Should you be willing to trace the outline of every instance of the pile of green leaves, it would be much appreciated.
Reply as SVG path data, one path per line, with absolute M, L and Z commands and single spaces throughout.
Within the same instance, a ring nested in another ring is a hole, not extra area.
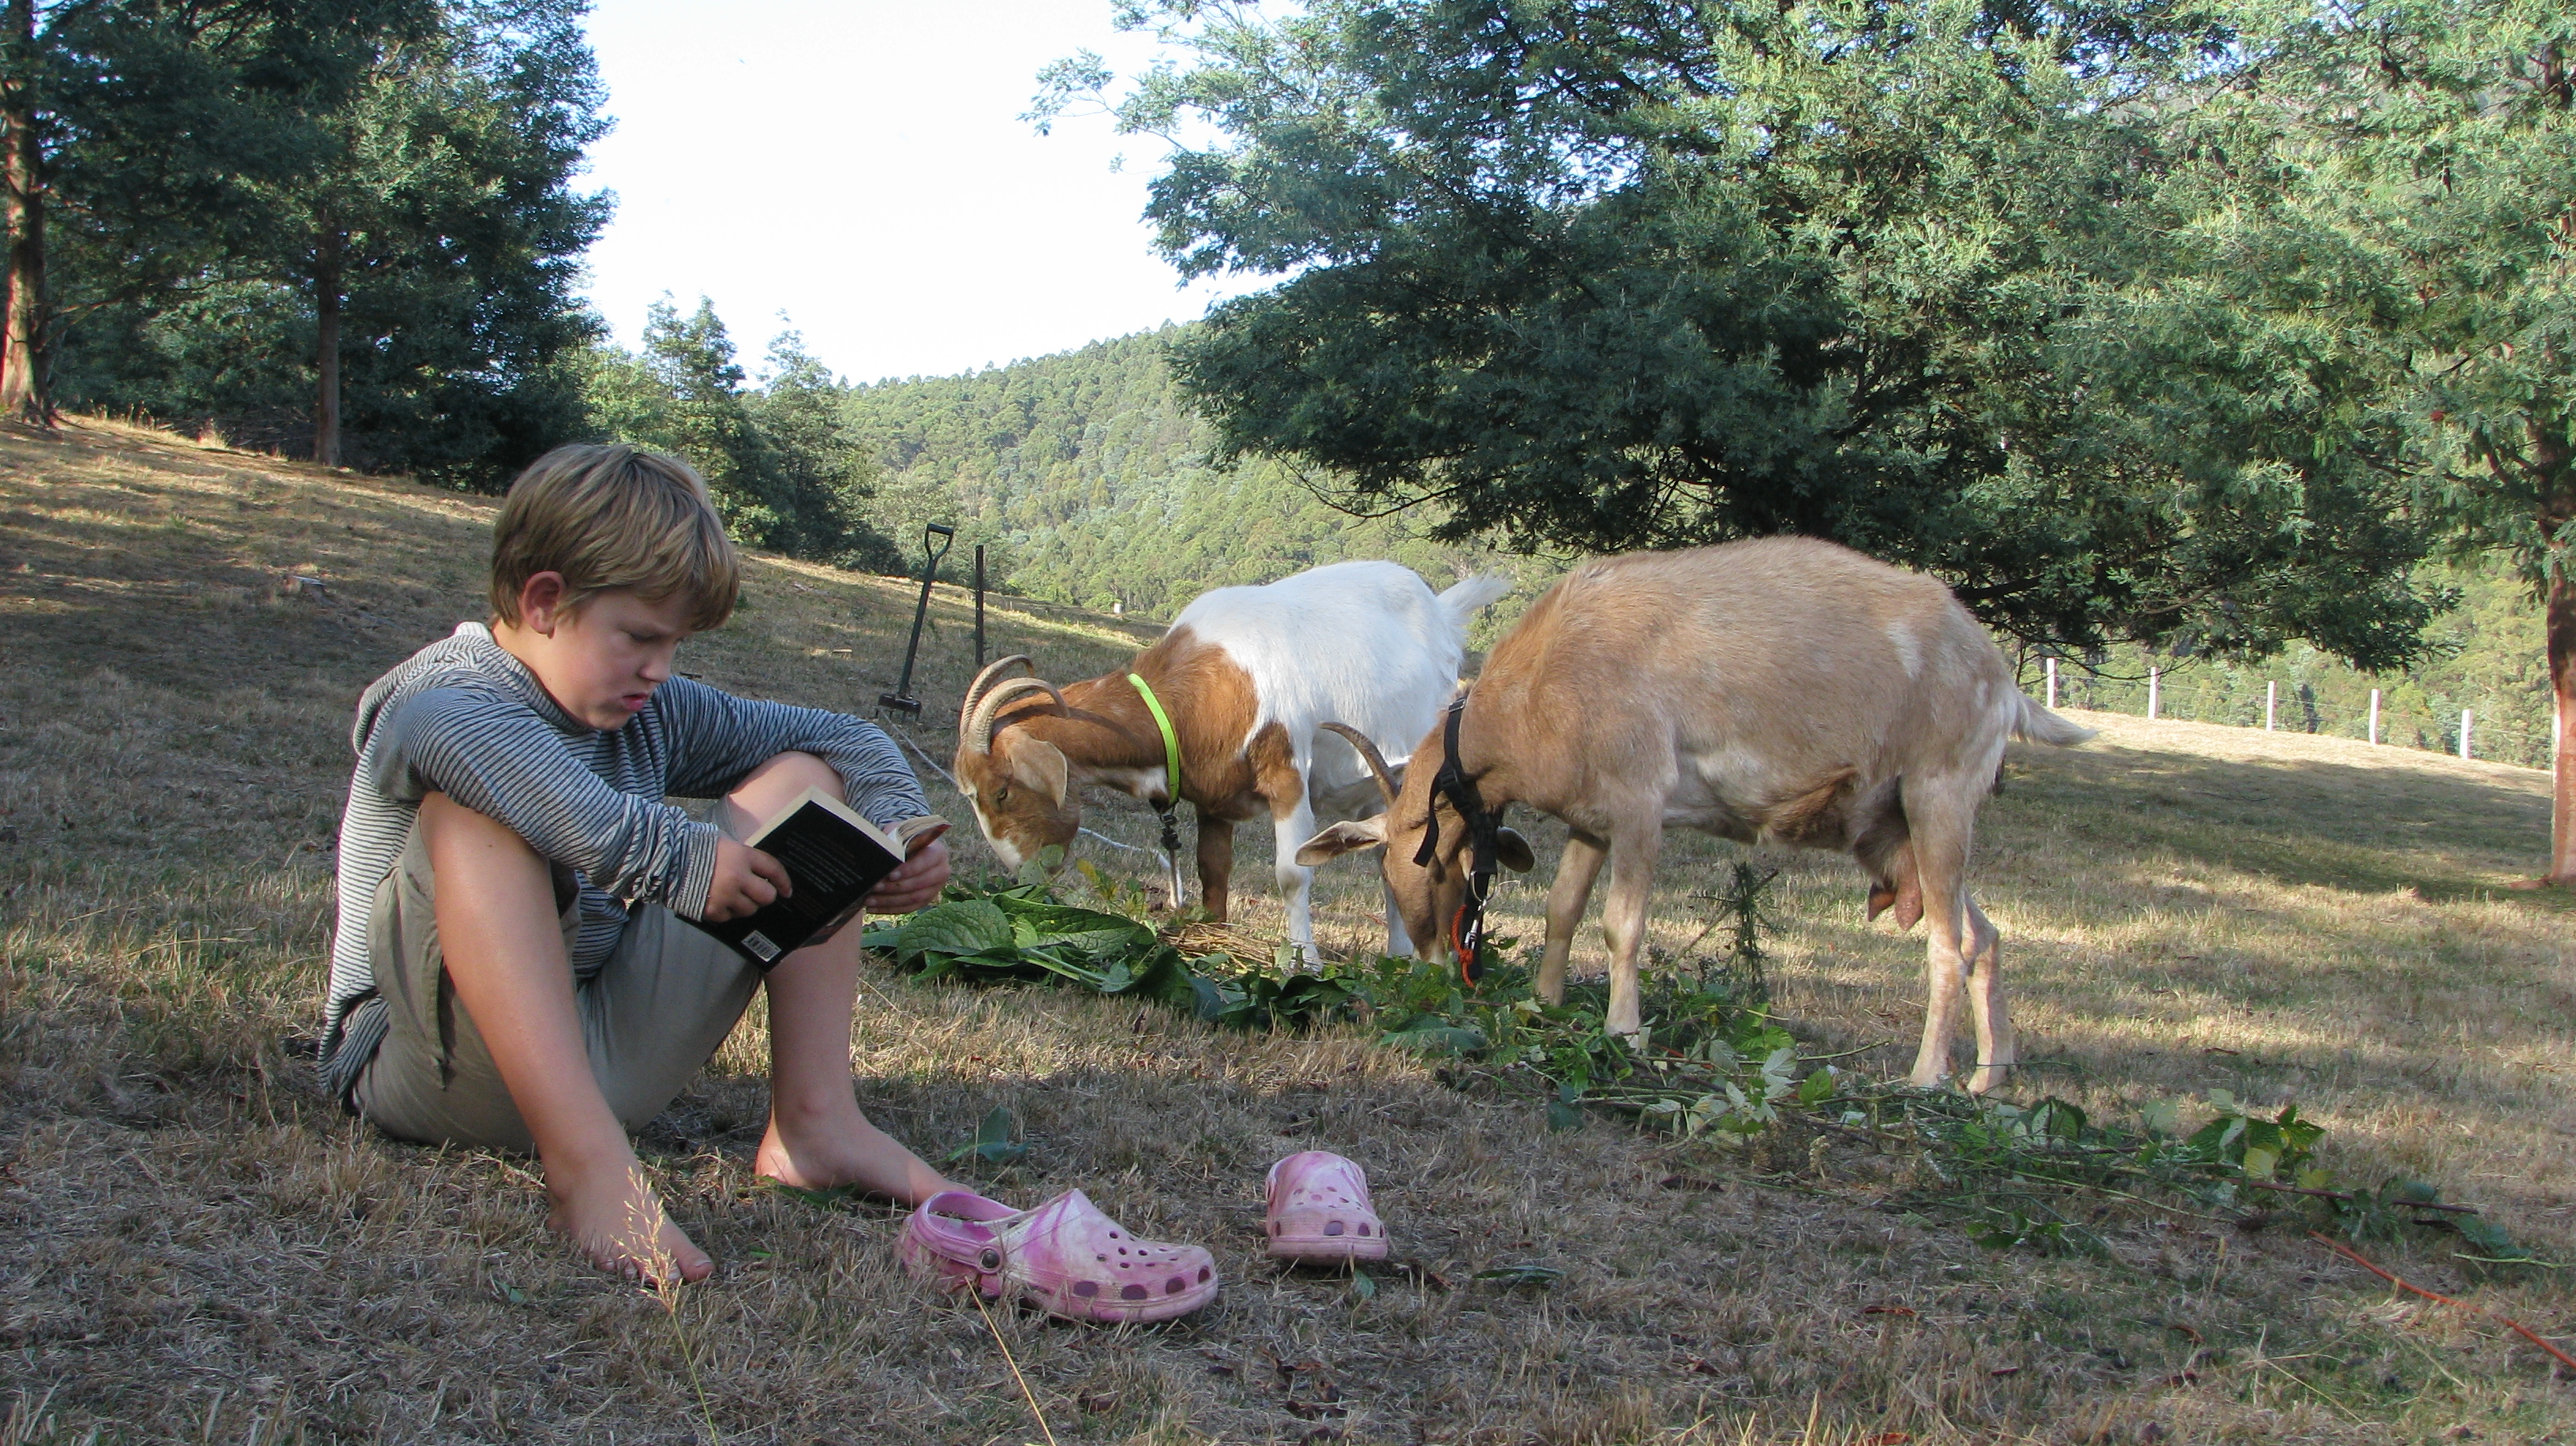
M 2101 1253 L 2088 1221 L 2113 1200 L 2255 1228 L 2283 1216 L 2358 1242 L 2427 1227 L 2455 1233 L 2473 1269 L 2535 1263 L 2499 1228 L 2420 1181 L 2400 1179 L 2365 1188 L 2337 1179 L 2318 1158 L 2325 1130 L 2288 1104 L 2267 1116 L 2213 1090 L 2210 1117 L 2186 1129 L 2180 1104 L 2154 1102 L 2130 1125 L 2109 1124 L 2054 1096 L 2027 1105 L 1865 1080 L 1801 1049 L 1769 1010 L 1761 936 L 1772 926 L 1760 896 L 1773 875 L 1741 866 L 1711 903 L 1710 935 L 1724 933 L 1720 955 L 1650 972 L 1641 983 L 1642 1045 L 1607 1030 L 1606 984 L 1574 983 L 1558 1005 L 1534 998 L 1529 958 L 1503 958 L 1517 941 L 1496 940 L 1480 981 L 1468 984 L 1455 969 L 1387 955 L 1302 969 L 1288 948 L 1254 964 L 1217 951 L 1189 958 L 1140 919 L 1059 902 L 1039 877 L 997 889 L 953 885 L 947 901 L 864 936 L 867 943 L 928 980 L 1052 982 L 1156 1000 L 1225 1027 L 1287 1031 L 1348 1024 L 1374 1031 L 1381 1045 L 1445 1059 L 1444 1078 L 1542 1101 L 1551 1129 L 1580 1129 L 1589 1111 L 1613 1113 L 1714 1147 L 1761 1174 L 1765 1138 L 1834 1136 L 1911 1158 L 1890 1207 L 1951 1219 L 1989 1247 Z
M 2074 1201 L 2131 1200 L 2257 1229 L 2279 1217 L 2355 1241 L 2394 1237 L 2413 1227 L 2449 1231 L 2464 1245 L 2456 1257 L 2480 1267 L 2534 1263 L 2531 1254 L 2471 1208 L 2444 1202 L 2433 1184 L 2400 1177 L 2366 1189 L 2338 1179 L 2317 1156 L 2326 1131 L 2291 1104 L 2264 1115 L 2222 1090 L 2211 1091 L 2207 1120 L 2187 1128 L 2180 1103 L 2160 1100 L 2144 1108 L 2133 1126 L 2097 1122 L 2077 1105 L 2051 1096 L 2026 1105 L 1935 1092 L 1863 1086 L 1819 1093 L 1809 1103 L 1809 1123 L 1913 1152 L 1922 1178 L 1901 1192 L 1900 1203 L 1965 1217 L 1972 1238 L 1988 1246 L 2099 1253 L 2101 1244 L 2074 1211 Z
M 1131 995 L 1189 1009 L 1198 1003 L 1192 975 L 1177 949 L 1159 938 L 1154 929 L 1133 919 L 1057 902 L 1038 881 L 987 892 L 956 888 L 940 903 L 863 934 L 863 943 L 930 981 L 951 978 L 974 983 L 1063 981 L 1110 995 Z

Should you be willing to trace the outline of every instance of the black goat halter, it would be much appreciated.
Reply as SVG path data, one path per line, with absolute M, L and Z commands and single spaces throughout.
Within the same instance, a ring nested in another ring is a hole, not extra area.
M 1462 694 L 1449 705 L 1443 725 L 1443 758 L 1432 782 L 1424 837 L 1413 859 L 1416 867 L 1429 867 L 1439 845 L 1438 801 L 1445 796 L 1458 811 L 1467 834 L 1470 859 L 1465 900 L 1450 923 L 1450 942 L 1464 981 L 1471 986 L 1481 981 L 1485 972 L 1482 950 L 1485 938 L 1485 912 L 1498 869 L 1500 811 L 1487 809 L 1475 780 L 1467 775 L 1460 762 L 1459 732 L 1468 697 Z

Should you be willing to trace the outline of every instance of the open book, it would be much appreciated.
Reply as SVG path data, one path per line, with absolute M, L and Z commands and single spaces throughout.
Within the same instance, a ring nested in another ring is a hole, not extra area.
M 947 832 L 948 821 L 928 815 L 907 820 L 888 833 L 821 789 L 808 789 L 744 843 L 776 858 L 791 879 L 792 892 L 749 915 L 718 922 L 692 920 L 696 926 L 735 948 L 765 970 L 798 948 L 826 940 L 858 913 L 867 894 L 912 854 Z

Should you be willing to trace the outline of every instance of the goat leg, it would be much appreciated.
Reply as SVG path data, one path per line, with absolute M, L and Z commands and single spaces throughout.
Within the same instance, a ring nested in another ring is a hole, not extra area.
M 1228 918 L 1230 881 L 1234 850 L 1234 824 L 1213 816 L 1204 808 L 1196 808 L 1196 864 L 1201 886 L 1203 903 L 1212 922 L 1224 923 Z M 1176 893 L 1172 906 L 1177 910 L 1181 902 Z
M 2005 1083 L 2017 1058 L 2017 1044 L 2000 978 L 1999 932 L 1971 897 L 1965 900 L 1969 937 L 1966 950 L 1969 973 L 1966 981 L 1977 1044 L 1977 1066 L 1967 1085 L 1970 1093 L 1982 1094 Z
M 1604 928 L 1611 954 L 1610 983 L 1606 1029 L 1627 1039 L 1633 1048 L 1644 1046 L 1638 968 L 1644 942 L 1654 870 L 1661 840 L 1661 806 L 1643 814 L 1650 826 L 1645 830 L 1617 838 L 1612 847 L 1611 883 L 1604 911 Z
M 1963 949 L 1973 938 L 1963 877 L 1971 843 L 1971 823 L 1977 794 L 1959 788 L 1950 777 L 1910 776 L 1905 781 L 1905 807 L 1912 825 L 1912 838 L 1897 859 L 1900 921 L 1904 915 L 1902 884 L 1914 881 L 1929 924 L 1926 955 L 1926 1009 L 1923 1037 L 1911 1081 L 1920 1088 L 1938 1087 L 1948 1075 L 1950 1048 L 1967 962 Z M 1983 776 L 1970 774 L 1981 789 Z
M 1566 969 L 1572 943 L 1586 909 L 1598 873 L 1610 853 L 1607 843 L 1577 831 L 1569 835 L 1548 900 L 1545 945 L 1534 991 L 1539 999 L 1551 1005 L 1563 1003 Z

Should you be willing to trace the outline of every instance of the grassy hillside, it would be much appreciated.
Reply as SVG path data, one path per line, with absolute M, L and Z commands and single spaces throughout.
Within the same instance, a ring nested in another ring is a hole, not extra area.
M 756 1011 L 642 1145 L 682 1223 L 724 1263 L 714 1282 L 659 1300 L 595 1274 L 554 1244 L 528 1161 L 383 1142 L 312 1094 L 309 1082 L 350 704 L 370 677 L 479 608 L 490 503 L 81 424 L 50 440 L 0 433 L 0 1102 L 0 1439 L 748 1441 L 937 1443 L 1045 1440 L 1012 1385 L 1015 1361 L 1059 1442 L 2419 1441 L 2563 1441 L 2576 1434 L 2576 1394 L 2491 1320 L 2400 1297 L 2287 1228 L 2256 1230 L 2102 1199 L 2103 1257 L 1990 1251 L 1893 1203 L 1890 1160 L 1852 1141 L 1730 1155 L 1604 1120 L 1550 1134 L 1531 1104 L 1443 1086 L 1433 1067 L 1344 1029 L 1312 1037 L 1222 1035 L 1165 1013 L 1045 991 L 963 992 L 874 974 L 852 1052 L 863 1103 L 887 1127 L 936 1155 L 1008 1104 L 1032 1147 L 1019 1164 L 970 1171 L 994 1194 L 1031 1203 L 1075 1184 L 1146 1235 L 1208 1243 L 1228 1283 L 1215 1308 L 1165 1329 L 1093 1332 L 1007 1312 L 985 1319 L 907 1282 L 892 1263 L 893 1211 L 766 1191 L 748 1173 L 764 1106 Z M 2031 1067 L 2015 1091 L 2065 1095 L 2104 1117 L 2221 1088 L 2324 1121 L 2339 1173 L 2435 1179 L 2554 1261 L 2576 1260 L 2576 934 L 2566 900 L 2504 891 L 2540 857 L 2548 818 L 2539 774 L 2339 741 L 2094 715 L 2104 740 L 2075 752 L 2017 750 L 1985 819 L 1978 892 L 1998 924 Z M 744 692 L 860 709 L 892 680 L 911 601 L 900 585 L 759 558 L 737 621 L 683 651 L 683 668 Z M 1881 1077 L 1902 1072 L 1921 1016 L 1921 939 L 1863 925 L 1851 867 L 1783 859 L 1780 1007 L 1811 1050 Z M 1278 1272 L 1258 1255 L 1259 1174 L 1280 1153 L 1323 1146 L 1367 1165 L 1404 1261 L 1364 1300 L 1343 1279 Z M 2391 1268 L 2565 1338 L 2576 1312 L 2557 1271 L 2482 1283 L 2431 1236 L 2370 1247 Z M 1107 666 L 1145 635 L 1118 621 L 1012 601 L 995 632 L 1060 678 Z M 1729 848 L 1677 837 L 1662 874 L 1655 943 L 1683 951 Z M 920 677 L 934 755 L 969 662 L 961 601 L 944 592 Z M 1327 946 L 1357 948 L 1378 928 L 1366 875 L 1344 865 L 1320 891 Z M 1551 1290 L 1499 1290 L 1473 1273 L 1529 1261 L 1566 1272 Z M 1543 881 L 1505 893 L 1505 929 L 1533 937 Z M 1141 843 L 1144 811 L 1102 803 L 1091 821 Z

